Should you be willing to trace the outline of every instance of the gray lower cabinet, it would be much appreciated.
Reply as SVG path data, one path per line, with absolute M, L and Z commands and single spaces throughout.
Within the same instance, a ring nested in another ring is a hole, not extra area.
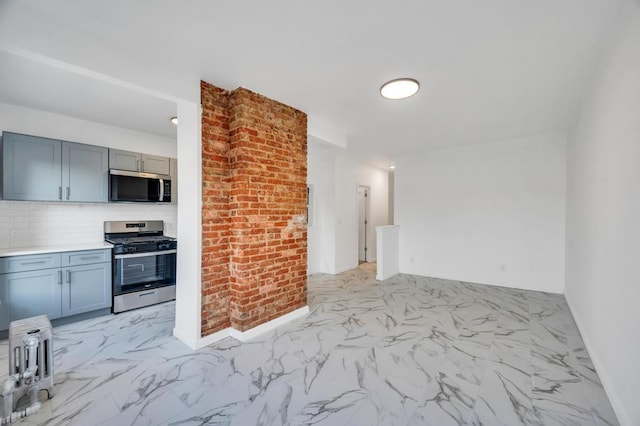
M 9 328 L 9 321 L 8 312 L 9 314 L 8 305 L 9 307 L 8 300 L 8 286 L 5 280 L 4 281 L 0 275 L 0 330 L 4 330 Z
M 3 162 L 3 199 L 9 200 L 89 202 L 108 202 L 108 149 L 100 147 L 8 132 L 3 132 L 2 142 Z
M 65 268 L 63 271 L 65 275 L 65 284 L 62 288 L 62 316 L 70 316 L 112 306 L 111 305 L 111 263 L 102 263 L 98 264 L 78 266 Z
M 60 269 L 46 269 L 42 270 L 14 273 L 0 276 L 0 278 L 5 284 L 8 289 L 9 311 L 9 321 L 12 321 L 45 314 L 51 319 L 61 318 L 61 306 L 60 301 L 62 290 L 60 283 Z
M 7 257 L 0 258 L 0 330 L 7 329 L 10 321 L 46 314 L 51 319 L 74 315 L 110 307 L 112 303 L 111 256 L 111 249 L 99 249 L 82 251 Z

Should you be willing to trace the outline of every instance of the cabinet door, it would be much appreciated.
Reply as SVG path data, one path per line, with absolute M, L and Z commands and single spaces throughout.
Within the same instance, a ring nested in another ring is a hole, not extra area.
M 62 296 L 62 315 L 66 316 L 78 314 L 104 308 L 110 307 L 112 303 L 111 278 L 111 263 L 104 263 L 63 268 L 64 282 Z
M 60 303 L 62 278 L 60 268 L 7 274 L 0 277 L 4 282 L 8 289 L 9 311 L 9 321 L 17 320 L 39 315 L 46 315 L 51 319 L 55 319 L 61 317 L 61 308 Z
M 61 199 L 61 141 L 19 134 L 3 132 L 3 187 L 4 199 L 9 200 L 55 201 Z
M 100 147 L 89 145 L 67 142 L 63 142 L 62 147 L 62 169 L 63 197 L 64 201 L 81 202 L 108 202 L 108 149 Z
M 170 165 L 171 187 L 171 204 L 177 204 L 177 193 L 178 193 L 177 189 L 178 185 L 177 164 L 177 159 L 171 157 L 170 161 Z
M 170 165 L 168 157 L 155 156 L 146 154 L 142 154 L 141 158 L 142 162 L 142 171 L 150 173 L 154 173 L 158 174 L 169 175 L 170 171 Z
M 141 158 L 141 154 L 139 153 L 121 150 L 109 149 L 109 168 L 123 170 L 136 171 L 140 171 L 141 164 L 140 163 Z

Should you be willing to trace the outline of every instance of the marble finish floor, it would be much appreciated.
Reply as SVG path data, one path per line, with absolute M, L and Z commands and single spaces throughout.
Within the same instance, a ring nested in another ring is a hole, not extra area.
M 372 270 L 356 269 L 336 276 L 315 274 L 308 282 L 310 314 L 242 344 L 230 337 L 195 353 L 172 336 L 174 305 L 170 303 L 54 328 L 55 397 L 45 402 L 40 412 L 21 421 L 26 425 L 416 425 L 614 425 L 617 421 L 563 296 L 405 275 L 376 283 Z M 1 373 L 7 370 L 7 341 L 0 342 Z

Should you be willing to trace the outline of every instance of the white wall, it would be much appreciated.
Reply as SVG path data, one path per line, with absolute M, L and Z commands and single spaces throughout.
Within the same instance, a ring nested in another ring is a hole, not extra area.
M 4 103 L 0 103 L 0 130 L 51 138 L 106 147 L 140 152 L 175 158 L 177 154 L 177 147 L 176 140 L 160 136 L 78 119 L 66 116 Z
M 357 187 L 361 185 L 370 186 L 370 214 L 372 223 L 368 237 L 371 242 L 369 248 L 372 260 L 376 257 L 375 226 L 388 225 L 388 175 L 386 171 L 364 165 L 353 159 L 346 156 L 342 148 L 325 144 L 311 137 L 308 143 L 308 183 L 313 185 L 315 206 L 313 220 L 308 229 L 308 274 L 320 272 L 334 274 L 358 267 L 358 228 Z
M 177 233 L 176 225 L 177 218 L 175 205 L 148 205 L 117 203 L 88 203 L 0 201 L 0 249 L 24 247 L 53 247 L 61 245 L 75 243 L 98 242 L 104 239 L 103 221 L 122 220 L 163 220 L 165 224 L 165 233 L 176 237 Z
M 93 242 L 103 240 L 103 222 L 107 220 L 165 220 L 166 234 L 177 235 L 177 211 L 175 205 L 158 205 L 79 203 L 0 201 L 0 248 L 39 246 L 47 247 L 62 244 L 82 242 Z M 36 110 L 0 103 L 0 130 L 61 139 L 70 141 L 131 150 L 172 157 L 176 157 L 176 141 L 166 138 Z
M 308 182 L 312 187 L 312 197 L 310 219 L 307 230 L 308 240 L 308 266 L 307 273 L 312 274 L 321 272 L 334 274 L 336 265 L 335 258 L 336 227 L 335 212 L 335 196 L 334 192 L 335 182 L 335 172 L 334 149 L 323 144 L 313 138 L 309 138 L 308 145 Z
M 567 252 L 566 296 L 589 352 L 621 423 L 625 425 L 640 425 L 640 405 L 637 400 L 640 393 L 640 283 L 640 150 L 640 7 L 637 3 L 629 3 L 626 13 L 627 19 L 601 68 L 574 132 L 570 137 L 568 153 Z
M 566 138 L 564 134 L 549 134 L 485 144 L 430 151 L 424 154 L 407 156 L 396 160 L 395 179 L 395 224 L 400 225 L 400 272 L 550 292 L 561 293 L 564 289 L 565 175 Z
M 335 211 L 334 215 L 335 227 L 335 273 L 339 273 L 357 267 L 358 263 L 358 234 L 357 213 L 357 168 L 356 164 L 347 158 L 343 152 L 336 152 L 335 157 L 335 180 L 334 184 L 335 204 Z

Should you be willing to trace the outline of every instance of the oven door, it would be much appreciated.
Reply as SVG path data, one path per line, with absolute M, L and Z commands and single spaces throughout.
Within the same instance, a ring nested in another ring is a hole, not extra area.
M 147 289 L 173 285 L 176 285 L 176 249 L 172 250 L 126 254 L 118 254 L 114 256 L 113 292 L 114 296 Z

